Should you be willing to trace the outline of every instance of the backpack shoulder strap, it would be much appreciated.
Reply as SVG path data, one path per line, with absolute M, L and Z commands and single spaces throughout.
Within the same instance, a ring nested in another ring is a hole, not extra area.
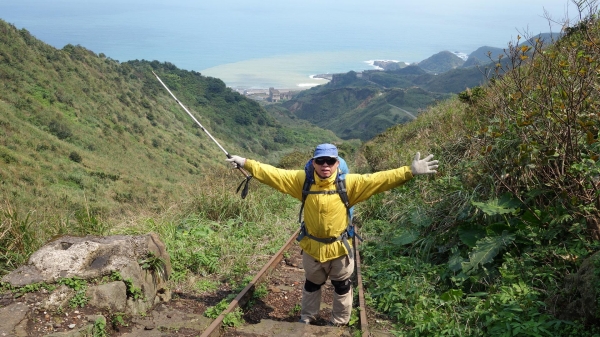
M 339 173 L 338 172 L 338 176 L 336 179 L 336 191 L 340 196 L 341 199 L 347 209 L 351 208 L 350 207 L 349 200 L 346 187 L 346 183 L 345 179 L 340 177 Z
M 306 164 L 305 169 L 305 174 L 306 174 L 302 190 L 302 198 L 301 205 L 299 213 L 299 223 L 302 223 L 302 214 L 305 202 L 308 194 L 310 194 L 310 190 L 312 183 L 313 178 L 314 180 L 314 167 L 312 164 L 312 159 Z
M 348 225 L 347 229 L 348 237 L 352 238 L 352 237 L 356 236 L 360 241 L 363 241 L 362 237 L 356 233 L 353 222 L 353 214 L 352 216 L 353 207 L 350 206 L 346 186 L 346 182 L 343 177 L 336 180 L 336 189 L 337 189 L 341 199 L 345 206 L 346 206 L 348 219 Z

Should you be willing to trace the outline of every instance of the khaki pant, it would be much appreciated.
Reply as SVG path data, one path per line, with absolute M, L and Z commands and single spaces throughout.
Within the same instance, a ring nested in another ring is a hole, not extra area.
M 343 281 L 350 278 L 354 269 L 354 260 L 349 258 L 347 255 L 321 264 L 308 254 L 303 253 L 303 264 L 306 279 L 316 284 L 322 284 L 326 282 L 327 278 L 334 281 Z M 343 295 L 339 295 L 335 291 L 333 295 L 332 318 L 331 321 L 336 324 L 346 324 L 349 322 L 352 308 L 353 294 L 352 287 L 349 292 Z M 321 289 L 310 293 L 303 288 L 301 316 L 301 321 L 307 321 L 311 322 L 315 320 L 319 312 L 321 299 Z

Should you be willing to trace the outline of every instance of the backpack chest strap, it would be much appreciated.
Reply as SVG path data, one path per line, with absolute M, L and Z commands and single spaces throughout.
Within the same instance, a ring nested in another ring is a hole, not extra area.
M 323 191 L 303 191 L 303 195 L 314 194 L 324 194 L 328 195 L 333 194 L 337 194 L 341 192 L 342 191 L 336 190 L 325 190 Z
M 305 186 L 302 192 L 302 201 L 299 213 L 299 223 L 302 223 L 302 214 L 304 207 L 305 201 L 308 195 L 311 194 L 322 194 L 327 195 L 338 194 L 343 191 L 339 190 L 334 190 L 314 191 L 309 191 L 310 185 L 307 186 Z

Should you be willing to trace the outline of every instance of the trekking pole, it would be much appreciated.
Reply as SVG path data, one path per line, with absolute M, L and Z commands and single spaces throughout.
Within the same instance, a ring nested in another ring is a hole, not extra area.
M 202 125 L 190 112 L 176 97 L 154 71 L 152 71 L 153 74 L 169 93 L 196 123 L 217 145 L 222 151 L 226 154 L 227 158 L 231 158 L 231 156 L 219 143 Z M 252 177 L 246 170 L 244 170 L 242 166 L 236 164 L 237 169 L 245 176 L 245 179 L 241 182 L 236 191 L 236 193 L 240 191 L 240 188 L 244 185 L 241 195 L 242 199 L 246 197 L 248 193 L 248 188 L 249 182 Z

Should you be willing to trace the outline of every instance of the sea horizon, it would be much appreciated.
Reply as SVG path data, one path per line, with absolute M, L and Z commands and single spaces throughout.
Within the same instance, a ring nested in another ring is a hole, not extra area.
M 427 0 L 417 3 L 399 3 L 394 0 L 374 0 L 367 6 L 361 1 L 349 0 L 342 3 L 307 0 L 248 2 L 237 0 L 224 0 L 217 2 L 198 2 L 190 0 L 176 0 L 166 3 L 156 0 L 101 1 L 59 0 L 50 2 L 42 0 L 5 0 L 0 3 L 0 19 L 26 30 L 41 41 L 61 50 L 66 44 L 79 45 L 97 54 L 101 53 L 117 61 L 142 60 L 169 62 L 181 69 L 194 71 L 223 80 L 228 87 L 243 89 L 276 87 L 285 89 L 306 88 L 327 82 L 314 75 L 375 69 L 372 60 L 395 60 L 408 63 L 416 63 L 442 51 L 458 52 L 466 55 L 483 46 L 504 48 L 519 36 L 560 31 L 562 26 L 558 24 L 567 12 L 570 0 L 506 0 L 501 3 L 473 3 L 469 0 Z M 547 18 L 550 13 L 555 23 Z

